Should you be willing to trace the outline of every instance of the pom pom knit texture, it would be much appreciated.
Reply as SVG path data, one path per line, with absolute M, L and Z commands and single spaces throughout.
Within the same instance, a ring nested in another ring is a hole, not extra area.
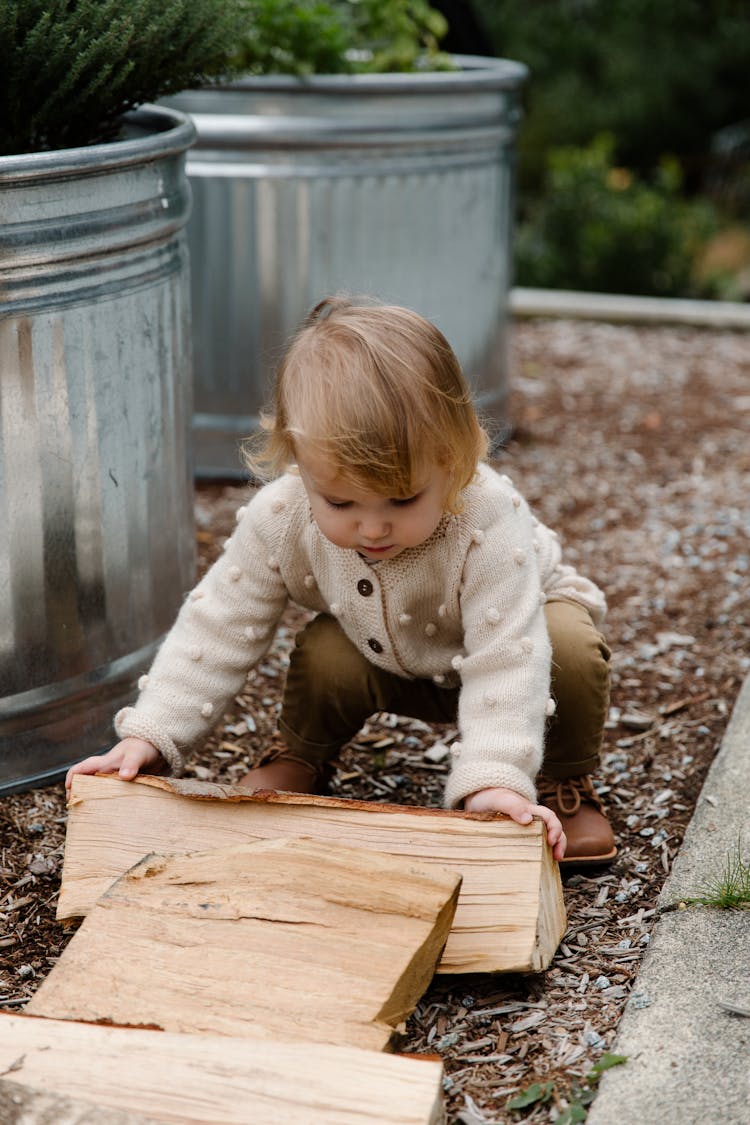
M 543 612 L 543 596 L 569 598 L 586 606 L 597 621 L 604 617 L 604 597 L 595 585 L 562 563 L 556 535 L 534 519 L 508 479 L 482 464 L 475 482 L 465 490 L 462 514 L 446 514 L 428 541 L 372 568 L 354 550 L 340 548 L 327 541 L 313 522 L 302 480 L 291 472 L 259 490 L 238 518 L 237 527 L 224 552 L 185 603 L 148 674 L 135 707 L 121 710 L 114 721 L 119 736 L 136 735 L 155 744 L 176 773 L 184 767 L 183 753 L 206 736 L 243 683 L 249 669 L 265 655 L 289 599 L 312 611 L 334 613 L 347 636 L 371 662 L 406 678 L 428 678 L 448 688 L 460 684 L 458 721 L 461 742 L 446 785 L 445 804 L 453 808 L 473 791 L 504 785 L 534 800 L 534 778 L 540 767 L 549 694 L 551 653 Z

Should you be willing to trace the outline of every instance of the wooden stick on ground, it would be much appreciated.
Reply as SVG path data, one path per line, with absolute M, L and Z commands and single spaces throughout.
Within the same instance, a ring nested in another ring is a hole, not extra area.
M 143 1115 L 164 1125 L 245 1125 L 249 1122 L 281 1122 L 286 1125 L 437 1125 L 444 1120 L 441 1091 L 442 1064 L 347 1047 L 293 1044 L 121 1028 L 0 1013 L 0 1073 L 12 1069 L 12 1082 L 37 1090 Z M 91 1120 L 109 1125 L 106 1115 Z
M 395 1029 L 404 1023 L 431 981 L 455 912 L 460 877 L 435 865 L 330 843 L 298 839 L 265 841 L 185 856 L 149 856 L 115 882 L 95 906 L 25 1010 L 35 1015 L 169 1030 L 350 1045 L 379 1051 L 388 1048 Z
M 292 794 L 250 794 L 235 787 L 141 776 L 132 784 L 111 776 L 76 775 L 73 784 L 58 913 L 60 921 L 85 915 L 111 883 L 148 853 L 181 854 L 262 840 L 303 836 L 408 857 L 449 868 L 463 876 L 455 918 L 438 970 L 442 972 L 537 972 L 549 965 L 566 926 L 559 870 L 550 853 L 541 820 L 522 827 L 507 818 Z

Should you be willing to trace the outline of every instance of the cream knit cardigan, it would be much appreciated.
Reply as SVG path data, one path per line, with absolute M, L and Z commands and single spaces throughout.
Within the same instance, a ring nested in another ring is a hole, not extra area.
M 482 464 L 474 482 L 463 492 L 464 508 L 460 515 L 446 514 L 428 541 L 371 567 L 355 550 L 336 547 L 323 536 L 312 518 L 304 487 L 298 475 L 290 472 L 261 489 L 237 515 L 237 527 L 222 556 L 189 595 L 146 676 L 135 707 L 122 709 L 114 719 L 118 735 L 143 737 L 157 747 L 175 773 L 184 767 L 183 753 L 206 736 L 221 717 L 229 700 L 240 691 L 248 672 L 267 652 L 289 599 L 312 611 L 333 614 L 352 643 L 374 664 L 406 678 L 430 678 L 447 688 L 461 684 L 458 715 L 459 741 L 452 746 L 453 763 L 443 799 L 447 807 L 458 806 L 467 795 L 486 787 L 503 786 L 535 799 L 534 778 L 541 765 L 545 719 L 555 708 L 549 697 L 551 654 L 542 606 L 551 596 L 572 599 L 586 606 L 598 622 L 605 612 L 604 596 L 594 584 L 563 564 L 556 534 L 536 520 L 510 480 Z M 357 587 L 365 577 L 373 591 L 366 597 Z

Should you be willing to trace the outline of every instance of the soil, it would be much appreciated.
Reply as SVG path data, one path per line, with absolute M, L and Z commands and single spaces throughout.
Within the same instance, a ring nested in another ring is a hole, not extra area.
M 552 320 L 518 322 L 513 331 L 511 385 L 504 426 L 508 440 L 496 458 L 545 522 L 560 533 L 567 559 L 600 584 L 608 597 L 607 637 L 613 651 L 611 709 L 596 783 L 615 828 L 620 852 L 609 868 L 563 873 L 569 928 L 549 969 L 537 976 L 436 977 L 407 1026 L 402 1050 L 442 1056 L 447 1119 L 454 1125 L 552 1120 L 573 1101 L 591 1068 L 610 1048 L 632 987 L 655 920 L 656 899 L 677 852 L 750 662 L 748 596 L 750 585 L 750 442 L 750 347 L 742 332 Z M 62 785 L 7 797 L 0 802 L 0 1007 L 20 1011 L 49 971 L 71 935 L 54 920 L 67 818 Z M 339 795 L 412 804 L 438 804 L 447 768 L 439 750 L 453 732 L 391 715 L 378 715 L 343 753 L 334 786 Z M 266 661 L 254 671 L 206 747 L 192 758 L 188 773 L 206 780 L 234 781 L 256 761 L 275 725 L 287 653 L 303 615 L 290 608 Z M 196 491 L 196 528 L 202 569 L 218 554 L 246 490 L 238 485 L 200 484 Z M 541 1097 L 522 1110 L 509 1109 L 509 1099 L 537 1083 Z

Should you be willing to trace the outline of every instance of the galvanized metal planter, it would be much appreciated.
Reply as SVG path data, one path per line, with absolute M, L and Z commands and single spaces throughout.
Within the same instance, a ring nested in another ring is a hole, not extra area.
M 191 121 L 175 111 L 148 106 L 127 117 L 123 141 L 87 148 L 0 158 L 0 794 L 55 779 L 74 760 L 112 745 L 114 711 L 129 700 L 193 578 L 195 562 L 188 438 L 191 412 L 188 272 L 184 229 L 189 209 L 189 188 L 184 172 L 184 152 L 195 137 Z
M 497 411 L 504 401 L 506 372 L 506 312 L 509 286 L 514 144 L 526 67 L 507 60 L 457 56 L 457 72 L 294 78 L 250 78 L 217 88 L 187 91 L 167 101 L 192 115 L 199 136 L 186 164 L 195 200 L 188 231 L 191 256 L 195 381 L 194 433 L 198 473 L 207 477 L 240 474 L 239 439 L 254 429 L 282 346 L 309 307 L 329 291 L 367 293 L 413 307 L 436 321 L 451 341 L 485 409 Z

